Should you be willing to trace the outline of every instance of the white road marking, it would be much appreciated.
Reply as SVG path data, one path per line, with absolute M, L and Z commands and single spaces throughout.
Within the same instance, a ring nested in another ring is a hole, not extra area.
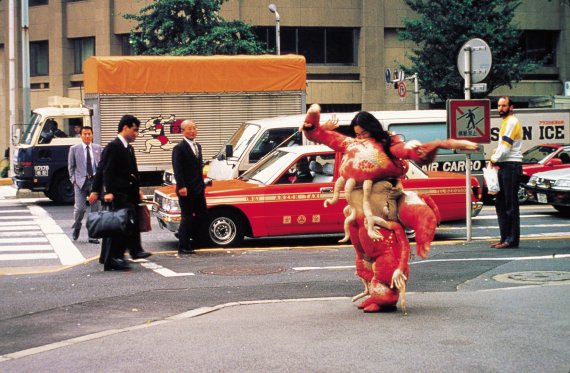
M 553 255 L 536 256 L 518 257 L 512 257 L 490 258 L 464 258 L 436 259 L 428 259 L 409 263 L 410 265 L 430 263 L 439 262 L 451 262 L 474 261 L 515 261 L 532 260 L 565 259 L 570 258 L 570 254 L 555 254 Z M 355 265 L 347 265 L 343 266 L 336 266 L 314 267 L 293 267 L 292 269 L 296 271 L 328 270 L 351 269 L 355 269 Z
M 49 245 L 20 245 L 16 246 L 0 246 L 0 252 L 8 252 L 29 251 L 53 251 L 53 248 Z
M 25 243 L 39 243 L 48 242 L 47 238 L 45 237 L 19 237 L 15 238 L 13 237 L 11 238 L 0 238 L 0 244 L 4 244 Z
M 5 231 L 11 232 L 14 231 L 23 231 L 40 230 L 40 227 L 37 225 L 16 225 L 6 226 L 6 222 L 5 224 L 4 222 L 2 227 L 0 227 L 0 231 L 4 232 Z
M 141 265 L 142 266 L 155 272 L 156 273 L 161 275 L 165 277 L 171 277 L 192 276 L 196 274 L 192 273 L 179 273 L 175 272 L 156 263 L 149 261 L 145 263 L 140 263 Z
M 42 236 L 43 234 L 42 232 L 38 230 L 39 231 L 25 231 L 5 232 L 0 232 L 0 237 L 27 237 L 38 236 Z
M 29 254 L 1 254 L 0 257 L 0 261 L 5 261 L 26 260 L 50 259 L 58 259 L 58 258 L 57 254 L 53 253 L 31 253 Z

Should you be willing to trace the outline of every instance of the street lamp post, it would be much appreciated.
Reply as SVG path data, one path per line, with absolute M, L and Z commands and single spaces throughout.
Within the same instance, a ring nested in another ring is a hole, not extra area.
M 268 8 L 270 12 L 275 14 L 276 22 L 276 54 L 280 56 L 280 18 L 279 14 L 277 10 L 277 6 L 273 3 L 268 6 Z

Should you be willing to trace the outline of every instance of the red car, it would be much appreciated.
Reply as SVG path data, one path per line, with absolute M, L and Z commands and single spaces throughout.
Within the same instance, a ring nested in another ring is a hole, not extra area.
M 324 207 L 324 199 L 332 197 L 334 185 L 339 173 L 336 165 L 340 164 L 340 154 L 323 145 L 310 145 L 280 148 L 267 156 L 237 179 L 229 180 L 215 180 L 205 189 L 210 218 L 207 231 L 202 238 L 208 245 L 226 247 L 239 245 L 245 236 L 256 237 L 334 233 L 343 234 L 344 210 L 347 201 L 342 197 L 337 204 Z M 425 172 L 410 161 L 410 168 L 403 183 L 405 189 L 429 194 L 438 206 L 443 221 L 460 220 L 465 219 L 466 210 L 465 205 L 465 176 L 448 172 Z M 155 190 L 153 211 L 161 227 L 176 233 L 180 222 L 180 211 L 174 185 L 168 185 Z M 475 192 L 472 196 L 472 215 L 477 215 L 482 207 L 477 179 L 473 176 L 471 182 Z
M 560 169 L 570 168 L 570 144 L 545 144 L 532 147 L 523 153 L 523 173 L 519 190 L 519 202 L 523 203 L 527 202 L 527 194 L 524 185 L 528 183 L 532 175 L 539 172 L 543 172 Z

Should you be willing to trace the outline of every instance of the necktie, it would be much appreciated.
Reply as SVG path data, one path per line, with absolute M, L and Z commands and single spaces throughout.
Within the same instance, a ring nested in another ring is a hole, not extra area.
M 197 157 L 198 155 L 198 149 L 197 145 L 194 141 L 190 142 L 192 143 L 192 147 L 194 152 Z
M 87 144 L 86 149 L 86 167 L 87 175 L 90 177 L 94 176 L 93 175 L 93 168 L 91 156 L 90 152 L 90 148 Z

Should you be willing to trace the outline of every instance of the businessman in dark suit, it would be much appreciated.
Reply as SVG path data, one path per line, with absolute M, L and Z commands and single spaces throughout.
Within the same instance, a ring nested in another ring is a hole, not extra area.
M 173 148 L 172 157 L 173 168 L 176 181 L 176 189 L 179 199 L 179 203 L 181 211 L 181 220 L 178 235 L 179 239 L 178 254 L 193 254 L 194 250 L 190 245 L 190 238 L 199 239 L 199 232 L 204 232 L 205 226 L 208 219 L 208 215 L 205 196 L 205 185 L 203 177 L 203 162 L 201 145 L 195 141 L 197 134 L 197 128 L 196 123 L 192 120 L 184 120 L 181 125 L 182 135 L 185 137 Z
M 137 118 L 131 115 L 124 115 L 119 122 L 117 137 L 106 146 L 102 154 L 92 187 L 92 192 L 89 197 L 90 202 L 95 200 L 103 193 L 103 200 L 108 203 L 112 202 L 115 209 L 127 208 L 131 210 L 134 217 L 134 224 L 129 234 L 121 237 L 104 238 L 102 246 L 102 254 L 100 260 L 104 263 L 104 271 L 130 269 L 129 265 L 124 258 L 125 249 L 129 249 L 130 254 L 133 259 L 139 259 L 149 257 L 150 253 L 143 251 L 141 244 L 137 206 L 144 196 L 140 190 L 139 175 L 133 147 L 129 144 L 137 139 L 140 122 Z

